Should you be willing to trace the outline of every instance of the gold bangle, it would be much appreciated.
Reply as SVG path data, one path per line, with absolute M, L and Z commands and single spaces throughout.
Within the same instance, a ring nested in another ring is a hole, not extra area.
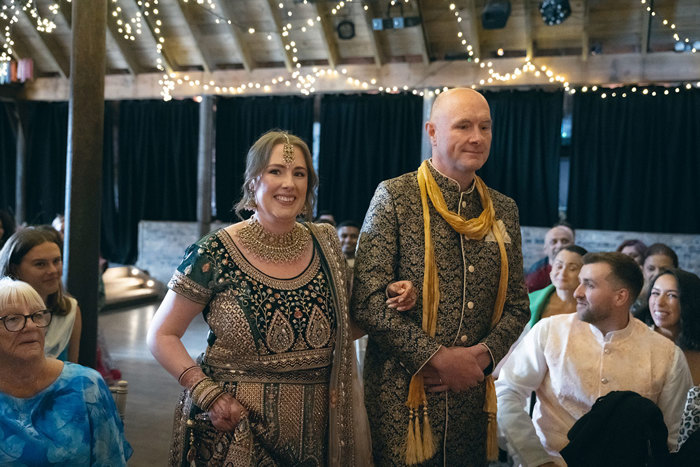
M 186 373 L 187 373 L 191 370 L 199 367 L 198 365 L 195 365 L 191 366 L 182 371 L 177 380 L 179 384 L 182 384 L 182 379 Z

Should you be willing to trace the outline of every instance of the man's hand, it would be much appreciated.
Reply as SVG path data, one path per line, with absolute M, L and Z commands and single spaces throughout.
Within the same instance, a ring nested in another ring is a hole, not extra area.
M 389 308 L 394 308 L 398 311 L 406 311 L 414 308 L 417 301 L 417 291 L 412 282 L 410 281 L 396 281 L 388 285 L 386 291 L 388 298 L 385 302 Z
M 484 379 L 483 371 L 490 363 L 490 357 L 486 348 L 482 344 L 469 347 L 441 347 L 428 362 L 422 371 L 428 390 L 432 392 L 438 392 L 449 389 L 455 392 L 460 392 L 475 386 Z

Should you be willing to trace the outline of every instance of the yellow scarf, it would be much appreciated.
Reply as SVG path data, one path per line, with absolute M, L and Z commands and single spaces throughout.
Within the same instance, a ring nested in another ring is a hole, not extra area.
M 428 162 L 424 161 L 418 170 L 418 182 L 420 189 L 423 214 L 425 243 L 425 258 L 423 290 L 423 307 L 422 328 L 430 337 L 435 337 L 439 301 L 440 299 L 438 273 L 430 231 L 430 216 L 428 202 L 428 197 L 435 208 L 456 232 L 470 239 L 482 240 L 489 232 L 493 233 L 499 247 L 501 263 L 499 285 L 494 310 L 491 321 L 491 330 L 499 321 L 502 314 L 506 296 L 508 277 L 508 260 L 502 233 L 496 224 L 495 211 L 486 186 L 480 178 L 475 175 L 475 185 L 484 209 L 478 218 L 467 220 L 449 210 L 443 196 L 428 167 Z M 422 375 L 417 375 L 411 379 L 408 398 L 406 404 L 409 408 L 409 421 L 406 451 L 406 464 L 411 465 L 420 463 L 433 457 L 436 451 L 428 417 L 427 402 Z M 496 415 L 496 398 L 493 378 L 490 374 L 486 379 L 486 395 L 484 411 L 488 413 L 487 456 L 489 460 L 494 460 L 498 457 Z M 423 429 L 421 434 L 419 418 L 419 409 L 423 404 Z

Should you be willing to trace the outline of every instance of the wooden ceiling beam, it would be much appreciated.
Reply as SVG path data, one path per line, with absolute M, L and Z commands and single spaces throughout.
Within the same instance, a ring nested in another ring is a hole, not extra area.
M 174 63 L 167 52 L 164 44 L 162 44 L 161 51 L 161 58 L 163 67 L 165 73 L 169 74 L 177 71 L 173 65 Z M 155 44 L 159 44 L 158 37 L 154 31 L 154 27 L 150 21 L 150 15 L 146 16 L 142 14 L 142 19 L 146 26 L 145 30 L 142 29 L 143 33 L 148 35 L 155 43 Z M 132 0 L 133 4 L 137 10 L 142 11 L 138 4 L 137 0 Z
M 24 9 L 19 8 L 20 13 L 32 26 L 31 28 L 34 34 L 36 34 L 50 59 L 53 64 L 58 70 L 62 78 L 68 78 L 70 74 L 70 61 L 59 48 L 54 40 L 49 40 L 46 36 L 50 34 L 37 31 L 35 28 L 35 23 L 29 14 Z
M 263 3 L 267 8 L 268 13 L 273 21 L 277 32 L 278 33 L 273 35 L 276 37 L 278 44 L 282 51 L 284 60 L 285 67 L 290 74 L 294 69 L 295 65 L 292 59 L 292 52 L 285 47 L 285 42 L 282 38 L 282 24 L 278 14 L 277 13 L 277 6 L 273 0 L 265 0 Z
M 179 0 L 175 0 L 174 2 L 184 19 L 187 30 L 192 38 L 194 42 L 196 50 L 200 57 L 204 71 L 210 73 L 215 70 L 216 66 L 206 47 L 204 38 L 203 37 L 196 25 L 196 19 L 191 10 L 191 5 L 184 6 Z
M 227 30 L 232 41 L 235 50 L 239 57 L 244 68 L 247 72 L 251 72 L 256 66 L 256 64 L 240 30 L 231 22 L 227 22 Z M 212 0 L 218 10 L 220 10 L 229 21 L 236 16 L 232 8 L 232 2 L 225 0 Z
M 641 11 L 641 37 L 640 52 L 643 56 L 646 55 L 649 50 L 650 35 L 651 23 L 651 12 L 644 8 Z
M 337 42 L 335 41 L 334 34 L 335 29 L 328 14 L 327 4 L 320 2 L 315 2 L 315 8 L 317 15 L 321 20 L 322 32 L 321 36 L 328 55 L 329 66 L 334 69 L 340 64 L 340 56 Z
M 377 17 L 373 2 L 368 0 L 364 0 L 362 4 L 365 22 L 368 29 L 371 48 L 376 67 L 381 67 L 386 61 L 382 48 L 381 42 L 381 38 L 377 32 L 373 29 L 372 18 Z
M 532 60 L 534 57 L 534 43 L 533 36 L 532 17 L 532 13 L 531 8 L 533 5 L 531 0 L 523 0 L 524 16 L 524 28 L 525 42 L 526 56 L 527 60 Z
M 582 49 L 581 58 L 583 62 L 587 62 L 590 50 L 590 39 L 588 30 L 589 26 L 590 10 L 589 0 L 582 0 L 583 11 L 582 30 L 581 45 Z
M 467 44 L 472 46 L 473 56 L 481 59 L 481 53 L 479 31 L 479 17 L 476 10 L 475 0 L 467 0 L 466 12 L 467 11 L 469 20 L 467 24 L 463 21 L 459 23 L 463 35 L 467 41 Z
M 416 29 L 419 31 L 419 45 L 420 53 L 422 60 L 425 65 L 430 65 L 430 58 L 429 43 L 427 37 L 427 33 L 425 29 L 423 10 L 421 4 L 421 0 L 416 0 L 418 10 L 420 19 L 420 23 Z
M 133 54 L 129 49 L 125 47 L 120 39 L 121 37 L 117 30 L 117 26 L 108 13 L 107 22 L 106 46 L 107 50 L 112 50 L 116 47 L 119 51 L 127 65 L 127 69 L 131 75 L 135 75 L 144 71 L 138 64 Z M 63 0 L 60 3 L 59 12 L 71 29 L 72 31 L 72 14 L 71 3 Z

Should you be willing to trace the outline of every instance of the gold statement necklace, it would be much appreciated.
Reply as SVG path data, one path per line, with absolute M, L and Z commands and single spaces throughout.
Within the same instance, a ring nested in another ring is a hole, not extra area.
M 261 223 L 255 218 L 251 217 L 245 226 L 240 229 L 237 233 L 239 239 L 242 245 L 256 257 L 264 261 L 278 264 L 283 263 L 290 263 L 299 259 L 305 250 L 311 237 L 310 232 L 299 223 L 295 223 L 294 227 L 291 231 L 281 234 L 275 234 L 265 230 Z

